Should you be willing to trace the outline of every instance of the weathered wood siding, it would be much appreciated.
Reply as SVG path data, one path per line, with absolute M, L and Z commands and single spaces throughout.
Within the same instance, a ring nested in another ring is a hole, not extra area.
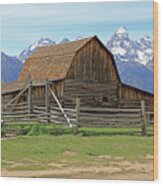
M 121 107 L 128 108 L 136 108 L 140 107 L 140 102 L 141 100 L 145 100 L 147 110 L 153 111 L 154 107 L 154 99 L 153 95 L 142 91 L 131 87 L 130 86 L 122 85 L 121 86 Z
M 8 101 L 10 101 L 15 97 L 16 97 L 19 92 L 19 91 L 15 92 L 2 95 L 1 96 L 1 100 L 2 106 L 3 106 L 8 103 L 10 102 Z M 20 102 L 25 102 L 27 99 L 27 92 L 24 92 L 21 97 L 17 100 L 18 104 Z
M 33 105 L 39 106 L 40 105 L 45 105 L 45 85 L 41 86 L 33 87 L 32 90 L 32 99 Z M 50 86 L 57 96 L 57 97 L 61 97 L 63 94 L 63 82 L 54 82 L 50 83 Z M 55 101 L 50 93 L 49 94 L 49 103 L 51 104 L 55 104 Z
M 65 99 L 64 103 L 74 103 L 74 97 L 81 97 L 81 104 L 96 106 L 116 106 L 118 97 L 118 83 L 119 79 L 115 68 L 113 59 L 112 55 L 108 53 L 104 47 L 97 39 L 93 39 L 88 43 L 79 51 L 78 51 L 68 72 L 67 78 L 64 82 L 64 95 Z
M 32 86 L 32 105 L 35 106 L 41 106 L 45 105 L 45 85 L 41 85 L 39 86 Z M 58 97 L 61 97 L 63 94 L 63 82 L 61 81 L 59 82 L 51 82 L 50 85 L 52 89 Z M 1 96 L 2 105 L 4 105 L 6 104 L 14 98 L 19 92 L 19 91 L 17 92 L 12 92 Z M 17 103 L 26 102 L 28 101 L 28 89 L 27 91 L 23 93 L 17 101 Z M 49 101 L 51 104 L 55 104 L 55 102 L 50 93 L 49 94 Z
M 117 75 L 113 60 L 112 55 L 107 52 L 103 45 L 101 45 L 99 41 L 95 39 L 93 39 L 88 43 L 83 47 L 83 48 L 79 50 L 74 58 L 73 62 L 67 75 L 68 80 L 69 79 L 73 79 L 87 81 L 110 82 L 118 82 L 118 75 Z
M 132 88 L 128 86 L 121 85 L 120 81 L 119 76 L 116 69 L 114 60 L 111 54 L 109 54 L 101 43 L 95 38 L 94 38 L 81 49 L 78 52 L 74 58 L 73 62 L 67 74 L 67 78 L 64 82 L 64 95 L 63 102 L 69 104 L 75 104 L 74 97 L 81 97 L 81 104 L 87 105 L 98 106 L 102 106 L 130 108 L 140 108 L 140 100 L 146 100 L 146 106 L 149 110 L 153 110 L 153 96 L 147 93 L 142 92 L 141 90 L 137 90 Z
M 107 82 L 109 83 L 101 83 L 97 82 L 83 81 L 68 79 L 70 80 L 65 80 L 64 89 L 64 95 L 63 97 L 65 105 L 68 106 L 67 104 L 75 104 L 75 97 L 80 97 L 81 99 L 81 103 L 82 105 L 103 106 L 111 106 L 116 107 L 117 103 L 118 95 L 118 88 L 117 83 Z

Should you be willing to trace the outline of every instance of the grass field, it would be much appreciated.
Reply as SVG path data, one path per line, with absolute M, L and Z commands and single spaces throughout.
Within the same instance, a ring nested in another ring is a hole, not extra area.
M 2 175 L 5 176 L 40 177 L 51 177 L 74 178 L 85 178 L 108 179 L 126 179 L 149 180 L 153 180 L 153 136 L 148 136 L 144 137 L 139 135 L 120 135 L 121 132 L 137 130 L 135 129 L 82 129 L 78 135 L 73 135 L 68 129 L 62 128 L 62 135 L 58 135 L 58 133 L 54 133 L 51 135 L 45 133 L 48 131 L 44 129 L 44 133 L 42 132 L 38 133 L 38 130 L 34 129 L 29 130 L 29 135 L 21 136 L 11 139 L 6 139 L 2 140 Z M 84 135 L 81 131 L 85 131 Z M 117 136 L 113 133 L 117 132 Z M 106 135 L 111 133 L 114 135 Z M 50 126 L 46 127 L 50 129 Z

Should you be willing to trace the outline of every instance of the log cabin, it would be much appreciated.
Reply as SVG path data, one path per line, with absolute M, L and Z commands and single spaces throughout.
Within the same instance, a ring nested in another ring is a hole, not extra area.
M 67 107 L 71 107 L 75 106 L 75 101 L 76 97 L 80 97 L 82 106 L 83 105 L 94 107 L 129 108 L 136 108 L 140 106 L 140 100 L 146 100 L 146 106 L 149 111 L 153 111 L 154 98 L 153 94 L 125 84 L 121 80 L 112 54 L 102 43 L 97 36 L 91 37 L 63 44 L 40 47 L 27 59 L 20 75 L 18 81 L 10 83 L 2 83 L 2 103 L 4 105 L 20 93 L 29 81 L 32 83 L 32 105 L 44 105 L 46 99 L 45 93 L 47 78 L 51 87 L 63 106 Z M 19 99 L 19 102 L 28 101 L 28 90 L 26 90 Z M 55 104 L 50 94 L 49 99 L 50 104 Z

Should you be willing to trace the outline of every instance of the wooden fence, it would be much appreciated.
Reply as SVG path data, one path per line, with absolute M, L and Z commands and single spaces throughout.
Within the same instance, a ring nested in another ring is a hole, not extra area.
M 4 108 L 4 110 L 2 106 L 2 111 L 1 115 L 2 125 L 8 125 L 13 124 L 26 125 L 38 122 L 41 123 L 49 123 L 60 124 L 64 124 L 67 122 L 62 112 L 58 107 L 50 106 L 50 107 L 47 113 L 46 107 L 34 106 L 32 114 L 31 112 L 30 112 L 28 104 L 25 102 L 23 103 L 21 103 L 12 105 L 8 105 L 8 107 Z M 76 110 L 74 109 L 66 108 L 68 109 L 64 109 L 64 110 L 72 123 L 76 124 Z
M 14 124 L 27 125 L 31 124 L 35 121 L 37 121 L 36 115 L 34 113 L 30 113 L 29 108 L 29 106 L 27 102 L 22 102 L 24 103 L 12 104 L 8 104 L 8 106 L 3 108 L 3 106 L 2 105 L 1 119 L 2 125 L 9 125 Z
M 72 126 L 77 128 L 82 127 L 109 127 L 114 128 L 112 127 L 122 128 L 126 127 L 130 128 L 132 127 L 137 128 L 141 128 L 144 135 L 147 133 L 146 128 L 146 124 L 149 123 L 147 116 L 154 113 L 145 113 L 145 101 L 141 101 L 141 109 L 135 109 L 113 108 L 102 108 L 80 107 L 80 100 L 78 97 L 76 100 L 76 108 L 60 108 L 55 105 L 49 105 L 48 110 L 46 106 L 33 106 L 31 114 L 31 108 L 27 102 L 16 104 L 10 104 L 6 107 L 2 108 L 2 124 L 7 126 L 8 125 L 34 125 L 36 122 L 41 124 L 54 123 L 52 124 L 69 125 L 67 117 Z
M 80 117 L 79 121 L 81 126 L 88 126 L 93 127 L 91 126 L 104 127 L 141 127 L 143 122 L 142 121 L 142 113 L 140 109 L 121 109 L 115 108 L 117 109 L 108 108 L 102 109 L 104 108 L 88 108 L 84 107 L 86 108 L 81 108 Z
M 54 106 L 50 106 L 50 108 L 49 108 L 47 113 L 46 111 L 46 107 L 42 107 L 34 106 L 33 112 L 37 115 L 38 122 L 43 123 L 48 123 L 61 124 L 65 124 L 67 122 L 65 118 L 63 113 L 62 112 L 59 108 Z M 70 120 L 71 123 L 75 125 L 76 123 L 76 111 L 75 109 L 65 108 L 64 110 Z

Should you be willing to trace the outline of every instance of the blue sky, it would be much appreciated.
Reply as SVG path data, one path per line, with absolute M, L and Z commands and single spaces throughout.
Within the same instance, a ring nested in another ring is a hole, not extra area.
M 1 5 L 1 27 L 2 35 L 1 33 L 2 40 L 1 45 L 4 52 L 10 55 L 17 55 L 32 43 L 36 41 L 42 37 L 47 37 L 56 41 L 57 42 L 61 41 L 64 38 L 68 38 L 71 40 L 75 40 L 75 38 L 79 36 L 86 37 L 96 35 L 101 39 L 104 44 L 111 36 L 120 26 L 125 26 L 129 33 L 131 38 L 138 39 L 146 35 L 153 37 L 153 1 L 139 1 L 135 2 L 106 2 L 84 3 L 64 3 L 42 4 L 25 4 L 5 5 Z

